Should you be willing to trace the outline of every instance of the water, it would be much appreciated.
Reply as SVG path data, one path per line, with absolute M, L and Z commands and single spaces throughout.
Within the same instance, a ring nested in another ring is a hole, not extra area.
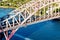
M 0 8 L 0 18 L 6 15 L 13 10 L 15 9 L 7 8 Z
M 41 23 L 33 24 L 33 25 L 26 26 L 25 28 L 24 27 L 23 28 L 19 28 L 19 29 L 10 40 L 60 40 L 60 21 L 53 21 L 53 20 L 45 21 L 45 22 L 41 22 Z M 2 14 L 4 15 L 4 14 L 8 14 L 6 13 L 7 11 L 6 10 L 0 11 L 0 14 L 1 14 L 1 12 L 2 12 Z M 4 11 L 6 11 L 4 12 Z M 10 10 L 10 9 L 9 9 Z
M 28 38 L 32 40 L 60 40 L 60 22 L 58 21 L 49 20 L 49 21 L 41 22 L 41 23 L 37 23 L 37 24 L 30 25 L 25 28 L 21 28 L 15 33 L 15 35 L 11 38 L 11 40 L 26 40 L 24 38 Z M 19 36 L 16 36 L 18 34 Z M 20 39 L 20 38 L 22 38 Z M 22 37 L 21 37 L 22 36 Z

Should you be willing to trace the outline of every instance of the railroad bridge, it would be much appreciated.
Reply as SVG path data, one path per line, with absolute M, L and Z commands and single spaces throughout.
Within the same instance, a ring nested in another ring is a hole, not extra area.
M 24 27 L 27 25 L 31 25 L 36 23 L 45 21 L 53 19 L 58 18 L 60 17 L 60 0 L 33 0 L 23 5 L 9 13 L 9 15 L 4 16 L 6 17 L 0 18 L 1 23 L 0 21 L 0 32 L 3 32 L 6 39 L 6 40 L 10 40 L 11 38 L 14 34 L 19 28 Z M 8 32 L 10 29 L 11 31 L 10 35 L 8 35 Z

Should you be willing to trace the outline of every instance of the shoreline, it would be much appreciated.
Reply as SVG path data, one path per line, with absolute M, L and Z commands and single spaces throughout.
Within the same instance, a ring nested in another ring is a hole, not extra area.
M 0 6 L 0 8 L 12 8 L 16 9 L 18 7 L 14 7 L 4 6 Z

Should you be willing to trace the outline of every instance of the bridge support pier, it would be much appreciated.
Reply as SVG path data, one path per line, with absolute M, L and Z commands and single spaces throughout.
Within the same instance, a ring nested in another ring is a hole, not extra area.
M 7 36 L 6 40 L 9 40 Z
M 16 31 L 17 30 L 12 30 L 12 31 L 9 36 L 8 31 L 4 32 L 4 37 L 5 35 L 6 40 L 10 40 L 12 36 L 13 36 Z
M 9 40 L 8 35 L 8 31 L 6 31 L 6 40 Z

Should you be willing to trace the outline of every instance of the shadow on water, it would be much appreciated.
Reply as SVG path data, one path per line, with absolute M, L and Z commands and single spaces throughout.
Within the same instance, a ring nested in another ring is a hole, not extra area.
M 2 40 L 4 36 L 4 34 L 2 33 L 0 33 L 0 40 Z

